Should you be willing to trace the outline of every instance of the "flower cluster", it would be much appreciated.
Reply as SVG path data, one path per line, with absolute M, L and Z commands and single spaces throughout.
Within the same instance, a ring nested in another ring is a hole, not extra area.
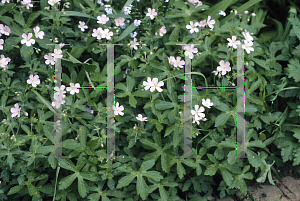
M 198 22 L 193 23 L 195 22 L 191 21 L 190 20 L 190 25 L 186 25 L 186 28 L 190 30 L 190 33 L 199 32 L 199 29 L 196 27 L 205 27 L 206 25 L 211 29 L 209 30 L 213 30 L 214 26 L 213 24 L 215 24 L 215 20 L 211 20 L 211 16 L 208 16 L 207 22 L 206 20 L 203 20 L 198 23 Z
M 194 115 L 193 117 L 193 121 L 192 123 L 198 122 L 197 123 L 199 126 L 199 120 L 201 120 L 206 121 L 207 119 L 205 118 L 205 114 L 203 113 L 205 109 L 201 106 L 199 109 L 199 105 L 195 105 L 195 110 L 191 110 L 192 115 Z M 214 104 L 209 100 L 211 99 L 202 99 L 202 105 L 203 105 L 208 108 L 209 108 Z

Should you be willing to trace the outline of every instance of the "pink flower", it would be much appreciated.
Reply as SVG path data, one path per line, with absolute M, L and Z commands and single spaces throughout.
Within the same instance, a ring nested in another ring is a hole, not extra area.
M 2 0 L 2 4 L 6 3 L 6 1 L 7 1 L 8 4 L 10 0 L 3 0 Z
M 29 7 L 33 7 L 33 4 L 31 4 L 31 0 L 24 0 L 20 2 L 22 3 L 20 4 L 26 5 L 26 8 L 29 9 Z
M 248 14 L 249 12 L 248 11 L 244 11 L 244 14 Z
M 33 29 L 35 33 L 35 37 L 38 38 L 43 39 L 44 33 L 43 31 L 40 31 L 40 28 L 38 26 Z
M 11 116 L 12 118 L 16 116 L 19 117 L 20 117 L 21 106 L 20 108 L 17 102 L 15 105 L 15 108 L 11 108 L 11 110 L 10 110 L 13 114 Z
M 32 45 L 30 44 L 35 44 L 35 40 L 30 38 L 34 35 L 31 33 L 29 33 L 28 36 L 24 33 L 23 32 L 22 37 L 25 38 L 21 40 L 21 44 L 22 44 L 26 43 L 26 47 L 27 45 L 28 47 Z
M 124 26 L 125 25 L 124 20 L 125 22 L 125 18 L 120 17 L 115 19 L 114 20 L 116 24 L 116 26 Z
M 0 63 L 0 67 L 6 68 L 8 66 L 6 66 L 11 60 L 9 57 L 7 58 L 6 59 L 4 55 L 1 55 Z
M 27 79 L 27 84 L 32 84 L 33 87 L 35 87 L 39 84 L 40 84 L 39 76 L 37 75 L 36 74 L 33 78 L 33 75 L 30 75 L 28 81 Z
M 79 27 L 83 33 L 85 30 L 86 29 L 89 27 L 85 25 L 85 22 L 81 21 L 79 21 L 78 29 Z
M 44 56 L 45 60 L 46 59 L 45 63 L 48 65 L 51 63 L 51 65 L 54 65 L 55 64 L 54 57 L 52 57 L 52 54 L 54 53 L 49 53 L 49 54 Z
M 178 67 L 183 68 L 182 64 L 183 65 L 186 63 L 183 61 L 181 61 L 181 57 L 179 56 L 175 59 L 178 59 L 173 61 L 174 67 Z
M 167 59 L 169 60 L 169 64 L 174 65 L 175 59 L 175 57 L 173 56 L 171 56 Z
M 205 27 L 207 25 L 206 20 L 202 20 L 201 22 L 200 20 L 199 26 L 201 27 Z
M 252 13 L 252 16 L 255 17 L 257 15 L 254 13 Z
M 162 26 L 159 32 L 159 35 L 162 36 L 167 33 L 166 32 L 165 26 Z
M 221 72 L 222 70 L 222 75 L 225 75 L 227 70 L 228 72 L 231 71 L 230 63 L 227 61 L 225 64 L 224 60 L 222 60 L 218 63 L 221 65 L 217 67 L 217 71 Z
M 0 25 L 2 25 L 0 29 L 1 33 L 6 35 L 9 36 L 11 32 L 9 27 L 8 27 L 6 24 L 4 28 L 2 24 Z
M 155 12 L 155 9 L 150 10 L 152 9 L 150 8 L 148 8 L 148 13 L 145 15 L 148 16 L 151 18 L 152 21 L 156 15 L 157 17 L 157 12 Z
M 2 44 L 4 44 L 4 40 L 2 39 L 0 39 L 0 50 L 3 50 L 3 48 Z
M 102 28 L 99 27 L 98 29 L 93 29 L 94 34 L 93 32 L 92 36 L 94 37 L 98 37 L 97 38 L 99 41 L 102 37 L 102 32 L 103 32 Z
M 106 24 L 106 22 L 110 20 L 109 19 L 105 14 L 102 14 L 100 18 L 100 16 L 97 16 L 98 21 L 96 22 L 102 25 Z
M 144 116 L 144 119 L 141 114 L 138 114 L 138 117 L 136 117 L 137 120 L 142 121 L 148 121 L 146 116 L 145 118 Z

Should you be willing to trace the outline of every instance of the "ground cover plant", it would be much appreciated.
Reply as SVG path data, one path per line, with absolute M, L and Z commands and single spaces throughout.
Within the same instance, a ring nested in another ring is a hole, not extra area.
M 273 27 L 268 28 L 268 7 L 263 0 L 238 1 L 234 0 L 211 1 L 188 0 L 150 1 L 112 1 L 73 0 L 69 1 L 43 0 L 37 2 L 28 0 L 14 2 L 2 0 L 0 10 L 0 65 L 1 69 L 0 92 L 0 135 L 0 200 L 129 200 L 211 200 L 217 197 L 234 194 L 234 189 L 238 189 L 245 195 L 247 191 L 247 185 L 252 181 L 274 183 L 278 167 L 283 167 L 285 163 L 300 164 L 300 131 L 299 126 L 300 106 L 300 80 L 299 57 L 300 21 L 298 17 L 299 7 L 294 1 L 289 1 L 290 8 L 284 12 L 288 19 L 283 23 L 272 18 Z M 121 44 L 114 47 L 115 98 L 113 107 L 115 122 L 115 156 L 124 156 L 124 158 L 98 158 L 106 155 L 107 142 L 106 135 L 106 101 L 107 89 L 94 86 L 107 86 L 107 46 L 100 44 Z M 220 88 L 226 86 L 236 87 L 237 74 L 237 48 L 244 50 L 245 84 L 245 153 L 248 158 L 230 157 L 236 155 L 236 90 Z M 215 86 L 216 88 L 192 89 L 192 139 L 193 155 L 200 158 L 175 158 L 184 154 L 184 126 L 185 58 L 191 59 L 191 70 L 192 86 Z M 54 155 L 55 148 L 54 135 L 54 107 L 62 109 L 62 155 L 70 158 L 45 158 Z M 55 87 L 54 78 L 55 61 L 62 60 L 61 87 Z M 60 44 L 60 49 L 55 48 L 51 43 Z

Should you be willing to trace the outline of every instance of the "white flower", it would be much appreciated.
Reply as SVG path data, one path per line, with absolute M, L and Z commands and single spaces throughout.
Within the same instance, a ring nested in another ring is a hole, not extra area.
M 6 1 L 7 1 L 8 4 L 10 0 L 3 0 L 2 0 L 2 4 L 6 3 Z
M 199 105 L 195 105 L 195 110 L 191 110 L 192 115 L 195 115 L 195 119 L 198 120 L 199 120 L 205 117 L 205 114 L 201 112 L 204 112 L 205 108 L 204 110 L 204 107 L 201 106 L 199 110 Z
M 63 50 L 55 49 L 54 48 L 54 53 L 52 53 L 52 55 L 54 58 L 54 60 L 58 59 L 63 57 L 62 53 L 61 55 L 62 51 Z
M 33 4 L 31 4 L 31 0 L 24 0 L 20 2 L 22 3 L 20 4 L 26 5 L 26 8 L 29 9 L 29 7 L 33 7 Z
M 154 16 L 157 16 L 157 12 L 155 12 L 155 9 L 148 8 L 148 13 L 145 15 L 148 16 L 151 18 L 152 21 L 154 18 Z
M 207 24 L 211 29 L 211 31 L 214 27 L 213 24 L 215 24 L 215 20 L 210 20 L 211 18 L 211 16 L 208 16 Z
M 86 29 L 89 27 L 85 25 L 85 22 L 81 21 L 79 21 L 78 29 L 79 27 L 83 33 L 85 30 Z
M 245 40 L 243 45 L 242 46 L 243 50 L 244 48 L 249 55 L 250 51 L 254 51 L 254 48 L 251 46 L 253 46 L 253 42 L 251 41 L 249 41 Z
M 141 22 L 141 20 L 139 20 L 135 19 L 134 22 L 134 26 L 139 26 Z
M 229 41 L 228 46 L 231 46 L 235 49 L 238 47 L 236 46 L 241 44 L 241 42 L 240 41 L 236 41 L 236 36 L 232 36 L 232 40 L 229 38 L 226 39 Z
M 140 114 L 137 115 L 139 116 L 135 118 L 140 121 L 149 121 L 145 119 L 147 119 L 147 117 L 142 118 L 142 115 Z
M 146 81 L 143 81 L 143 86 L 145 86 L 145 90 L 148 90 L 153 84 L 152 85 L 151 79 L 149 76 L 147 79 L 147 83 Z
M 97 16 L 98 21 L 96 22 L 103 25 L 106 24 L 107 21 L 109 21 L 109 19 L 106 15 L 102 14 L 100 18 L 100 16 Z
M 219 15 L 227 16 L 226 15 L 226 13 L 224 11 L 220 10 L 219 11 Z
M 49 0 L 48 3 L 49 5 L 53 6 L 61 0 Z
M 202 99 L 202 105 L 203 105 L 208 108 L 209 108 L 214 104 L 210 101 L 211 100 L 207 98 L 206 100 L 204 99 Z
M 9 36 L 11 32 L 9 27 L 7 25 L 3 26 L 1 23 L 0 28 L 1 33 L 6 35 Z
M 131 50 L 133 47 L 136 51 L 138 49 L 137 45 L 139 45 L 136 38 L 134 38 L 134 41 L 130 41 L 130 46 Z
M 56 107 L 57 110 L 61 105 L 62 104 L 66 103 L 65 102 L 65 100 L 59 99 L 61 100 L 56 100 L 52 102 L 52 106 L 55 107 Z
M 54 99 L 56 100 L 60 100 L 64 98 L 65 96 L 66 95 L 62 95 L 66 93 L 66 91 L 64 91 L 65 87 L 65 85 L 61 85 L 60 89 L 59 87 L 54 87 L 55 92 L 54 95 Z
M 192 29 L 190 31 L 190 33 L 197 32 L 195 33 L 199 32 L 199 29 L 195 27 L 199 26 L 199 23 L 197 22 L 195 22 L 195 24 L 191 21 L 190 20 L 190 25 L 186 25 L 187 30 L 188 29 Z
M 160 81 L 158 84 L 158 78 L 153 78 L 152 83 L 152 85 L 150 89 L 151 92 L 154 92 L 155 88 L 158 92 L 162 92 L 163 91 L 160 87 L 164 85 L 163 81 Z
M 21 40 L 21 44 L 27 43 L 26 44 L 26 46 L 31 46 L 31 44 L 35 44 L 35 40 L 30 38 L 34 35 L 31 33 L 29 33 L 28 36 L 24 33 L 23 32 L 22 37 L 25 38 Z
M 120 114 L 122 116 L 125 114 L 122 112 L 124 109 L 124 107 L 122 106 L 119 107 L 119 103 L 117 102 L 115 107 L 113 104 L 112 108 L 114 111 L 114 115 L 116 115 Z
M 36 74 L 33 78 L 33 75 L 30 75 L 28 80 L 27 81 L 28 84 L 32 84 L 33 87 L 36 87 L 38 83 L 39 85 L 40 83 L 39 76 L 37 75 Z
M 137 32 L 133 32 L 135 33 L 130 33 L 131 38 L 135 38 L 137 34 Z
M 112 35 L 113 37 L 113 32 L 109 32 L 109 29 L 105 29 L 105 30 L 101 32 L 101 34 L 102 36 L 100 37 L 105 38 L 108 40 L 112 39 L 111 38 Z
M 76 93 L 74 92 L 79 93 L 79 89 L 77 88 L 80 88 L 80 84 L 78 83 L 77 82 L 74 87 L 74 84 L 75 83 L 70 83 L 70 86 L 72 87 L 68 87 L 66 88 L 68 92 L 69 90 L 70 92 L 70 94 L 73 95 Z
M 38 38 L 43 39 L 44 34 L 45 35 L 43 31 L 40 31 L 40 29 L 38 26 L 33 29 L 35 33 L 35 37 Z
M 190 59 L 193 59 L 194 57 L 193 53 L 197 53 L 198 51 L 198 49 L 193 47 L 195 46 L 193 44 L 190 46 L 183 46 L 183 48 L 185 51 L 185 56 L 189 56 Z
M 93 29 L 94 34 L 93 32 L 92 36 L 94 37 L 98 37 L 97 38 L 99 41 L 102 37 L 102 32 L 103 32 L 102 28 L 99 27 L 98 29 Z
M 13 114 L 12 113 L 11 117 L 16 117 L 14 116 L 20 117 L 21 106 L 20 108 L 17 102 L 15 105 L 15 108 L 11 108 L 11 110 L 10 110 Z
M 162 36 L 166 33 L 165 25 L 164 27 L 163 25 L 159 31 L 159 35 Z

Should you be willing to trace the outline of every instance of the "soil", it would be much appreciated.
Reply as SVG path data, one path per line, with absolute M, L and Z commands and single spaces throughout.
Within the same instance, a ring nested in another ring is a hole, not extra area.
M 285 168 L 281 169 L 278 173 L 279 178 L 277 179 L 272 173 L 273 179 L 275 182 L 275 186 L 269 184 L 267 178 L 265 183 L 256 183 L 251 186 L 247 186 L 247 194 L 245 197 L 239 190 L 235 190 L 237 195 L 226 196 L 225 198 L 221 199 L 216 198 L 216 201 L 300 201 L 300 165 L 296 166 L 287 165 Z

